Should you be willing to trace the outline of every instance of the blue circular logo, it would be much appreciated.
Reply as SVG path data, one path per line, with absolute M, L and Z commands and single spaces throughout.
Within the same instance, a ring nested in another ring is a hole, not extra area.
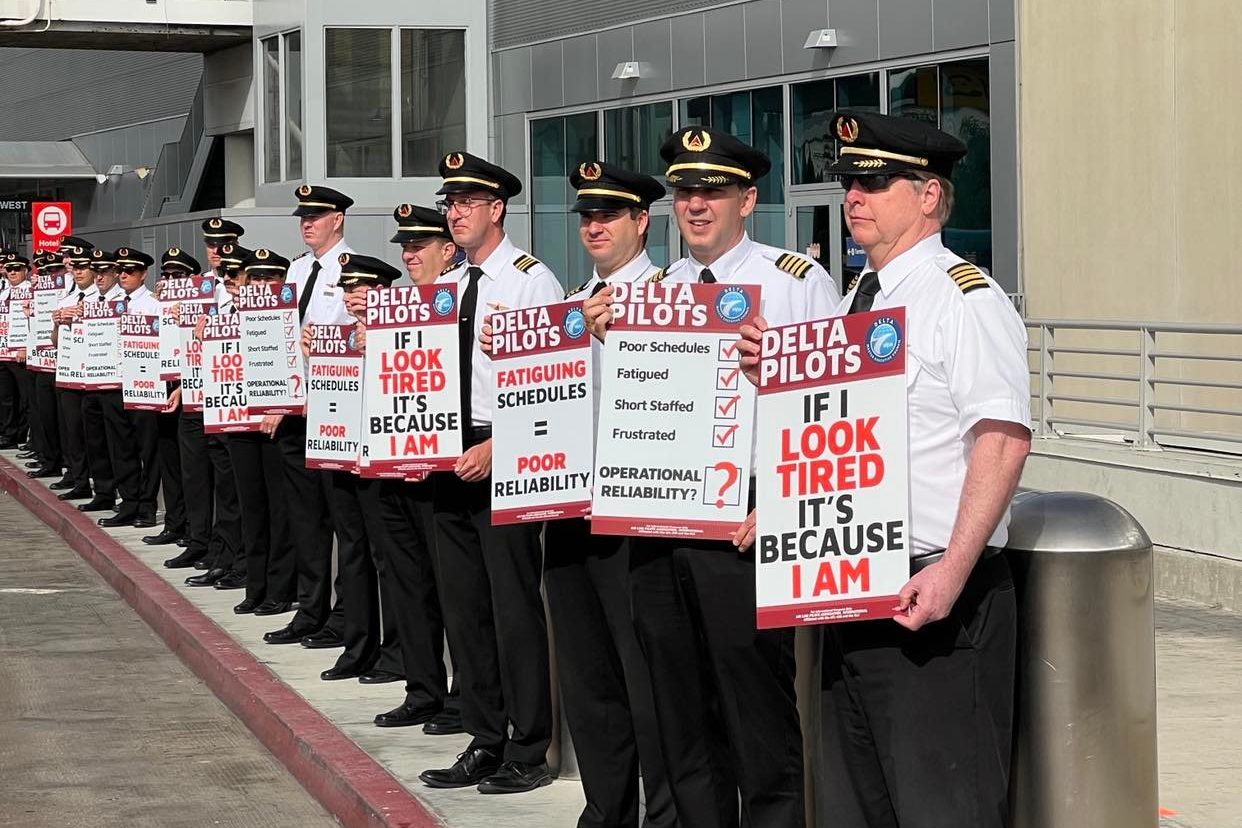
M 55 278 L 55 284 L 58 289 L 64 286 L 64 279 L 63 275 L 57 275 Z
M 750 300 L 744 291 L 738 287 L 729 287 L 720 293 L 716 302 L 716 312 L 721 319 L 728 323 L 737 323 L 746 317 L 750 309 Z
M 349 350 L 357 350 L 358 346 L 357 339 L 357 332 L 356 329 L 350 332 L 348 339 L 347 346 Z
M 152 323 L 152 330 L 157 333 L 159 332 L 160 328 L 160 321 L 158 317 L 154 317 Z
M 293 291 L 290 285 L 286 285 L 282 287 L 280 295 L 280 301 L 283 303 L 291 303 L 293 300 Z
M 891 361 L 899 352 L 902 342 L 902 329 L 896 320 L 890 317 L 880 317 L 874 321 L 868 330 L 866 344 L 868 354 L 874 362 L 882 364 Z
M 203 281 L 201 288 L 201 293 L 204 295 L 208 295 L 212 293 L 214 289 L 213 283 L 209 279 Z
M 567 313 L 563 323 L 564 330 L 571 339 L 579 339 L 586 331 L 586 323 L 584 314 L 581 309 L 573 308 Z
M 447 315 L 453 311 L 455 304 L 453 293 L 444 287 L 436 291 L 433 298 L 433 308 L 437 315 L 443 316 Z
M 115 312 L 119 315 L 124 314 L 126 309 L 126 305 L 124 300 L 117 300 L 115 307 Z

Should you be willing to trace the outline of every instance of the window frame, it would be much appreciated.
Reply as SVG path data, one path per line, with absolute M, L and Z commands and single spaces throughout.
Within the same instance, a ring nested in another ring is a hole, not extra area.
M 288 36 L 296 34 L 302 38 L 302 57 L 299 68 L 300 89 L 302 93 L 302 130 L 305 137 L 305 33 L 301 27 L 269 33 L 256 41 L 257 53 L 256 65 L 262 68 L 259 83 L 260 107 L 256 119 L 261 125 L 258 151 L 261 170 L 261 183 L 267 186 L 304 178 L 306 166 L 306 149 L 304 139 L 302 149 L 302 171 L 296 179 L 290 177 L 288 145 L 288 102 L 287 98 L 288 60 Z M 277 43 L 277 60 L 275 84 L 277 119 L 278 127 L 273 136 L 267 122 L 267 106 L 269 91 L 267 73 L 267 45 L 274 39 Z M 267 176 L 268 151 L 274 148 L 280 177 L 270 181 Z

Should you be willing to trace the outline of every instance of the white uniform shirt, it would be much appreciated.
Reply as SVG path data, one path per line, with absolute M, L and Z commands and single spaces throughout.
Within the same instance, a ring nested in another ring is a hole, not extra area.
M 106 301 L 113 301 L 125 298 L 125 292 L 119 283 L 113 285 L 103 297 Z
M 155 298 L 153 293 L 145 285 L 141 285 L 128 296 L 126 313 L 136 315 L 143 315 L 159 317 L 161 313 L 160 302 Z
M 0 284 L 0 302 L 8 299 L 11 293 L 11 286 L 6 277 L 6 279 L 0 280 L 3 284 Z
M 345 310 L 343 289 L 339 287 L 340 270 L 339 257 L 342 253 L 354 253 L 353 249 L 343 239 L 318 258 L 308 254 L 291 262 L 285 282 L 297 284 L 299 305 L 301 305 L 304 289 L 316 261 L 322 266 L 312 289 L 312 294 L 301 324 L 348 325 L 356 321 Z
M 66 292 L 58 302 L 56 306 L 57 310 L 76 307 L 81 302 L 94 301 L 99 295 L 98 289 L 93 283 L 87 288 L 81 291 L 71 279 Z M 69 336 L 70 325 L 59 325 L 57 334 L 58 342 Z M 80 292 L 83 299 L 78 298 Z
M 905 306 L 906 316 L 912 555 L 919 556 L 947 548 L 950 538 L 974 441 L 970 431 L 983 418 L 1030 426 L 1029 382 L 1026 328 L 1004 291 L 986 274 L 987 286 L 963 292 L 947 271 L 966 261 L 945 248 L 938 234 L 923 240 L 878 271 L 880 287 L 871 310 Z M 1001 548 L 1007 541 L 1008 510 L 987 543 Z M 852 289 L 837 309 L 839 314 L 847 313 L 854 294 Z
M 603 282 L 610 284 L 631 283 L 645 280 L 658 271 L 657 267 L 652 263 L 646 251 L 642 250 L 635 258 L 612 274 L 605 280 L 600 277 L 597 270 L 593 269 L 592 276 L 587 282 L 568 293 L 564 299 L 585 301 L 592 295 L 597 285 Z M 591 335 L 593 375 L 594 424 L 598 425 L 602 371 L 603 343 Z
M 550 270 L 538 260 L 524 270 L 517 267 L 517 262 L 532 258 L 517 248 L 506 235 L 488 258 L 478 266 L 484 271 L 478 282 L 476 312 L 472 321 L 474 330 L 473 343 L 471 393 L 472 425 L 490 425 L 492 417 L 493 365 L 491 359 L 481 351 L 478 339 L 485 321 L 491 313 L 560 302 L 565 294 L 562 287 Z M 468 268 L 472 265 L 467 261 L 437 278 L 436 283 L 457 283 L 459 302 L 469 283 Z

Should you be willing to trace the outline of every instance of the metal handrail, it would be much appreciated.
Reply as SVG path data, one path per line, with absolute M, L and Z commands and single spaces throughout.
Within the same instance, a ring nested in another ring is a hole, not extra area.
M 1034 426 L 1040 436 L 1120 437 L 1140 448 L 1172 447 L 1202 449 L 1242 456 L 1242 348 L 1220 337 L 1242 337 L 1242 326 L 1212 323 L 1163 323 L 1139 321 L 1030 318 L 1024 320 L 1029 332 Z M 1130 423 L 1113 419 L 1121 409 L 1130 409 L 1134 416 Z M 1091 332 L 1109 336 L 1098 348 L 1090 346 Z M 1116 341 L 1128 334 L 1138 338 L 1131 348 Z M 1193 339 L 1169 342 L 1168 335 L 1191 335 Z M 1057 334 L 1076 331 L 1070 342 Z M 1207 397 L 1222 392 L 1230 393 L 1234 398 Z

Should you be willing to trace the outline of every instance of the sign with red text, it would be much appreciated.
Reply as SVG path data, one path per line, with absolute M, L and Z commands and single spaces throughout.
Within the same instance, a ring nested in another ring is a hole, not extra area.
M 593 533 L 682 538 L 729 539 L 746 517 L 749 493 L 755 390 L 741 375 L 738 350 L 739 328 L 758 313 L 760 287 L 745 285 L 634 282 L 614 284 L 613 323 L 605 341 L 591 522 Z
M 15 356 L 9 348 L 9 299 L 0 299 L 0 360 L 5 362 L 14 361 Z
M 14 359 L 24 360 L 28 346 L 29 326 L 29 311 L 33 295 L 31 282 L 27 280 L 10 288 L 8 307 L 8 331 L 6 348 Z
M 209 275 L 187 276 L 164 279 L 160 295 L 161 311 L 160 340 L 161 362 L 161 378 L 167 380 L 178 380 L 181 376 L 183 349 L 185 345 L 183 332 L 178 323 L 179 310 L 183 309 L 196 319 L 203 304 L 215 305 L 215 278 Z
M 37 345 L 34 354 L 28 356 L 28 367 L 37 370 L 55 370 L 55 348 L 52 335 L 54 326 L 50 317 L 64 292 L 65 278 L 64 273 L 38 273 L 33 278 L 32 316 L 30 323 Z
M 568 302 L 491 314 L 492 358 L 494 362 L 492 483 L 492 525 L 531 522 L 583 516 L 590 506 L 593 465 L 593 388 L 591 342 L 580 302 Z
M 202 378 L 202 409 L 204 433 L 212 434 L 259 431 L 263 416 L 252 414 L 249 410 L 245 376 L 247 366 L 241 342 L 243 324 L 238 313 L 208 315 L 201 342 Z
M 84 302 L 82 321 L 84 336 L 80 354 L 84 372 L 82 387 L 90 391 L 121 390 L 119 319 L 125 311 L 126 304 L 123 298 L 112 300 L 95 300 Z
M 374 289 L 367 293 L 367 349 L 364 374 L 363 454 L 367 462 L 358 470 L 362 476 L 408 478 L 415 473 L 451 469 L 462 452 L 457 293 L 455 284 L 436 284 L 420 286 L 404 285 Z
M 756 589 L 757 627 L 766 628 L 839 622 L 892 616 L 899 591 L 909 578 L 908 424 L 905 375 L 906 345 L 904 308 L 857 314 L 770 329 L 763 333 L 760 372 L 756 482 L 757 490 Z
M 31 205 L 32 223 L 32 245 L 35 253 L 59 251 L 62 238 L 72 233 L 72 204 L 68 202 L 35 202 Z
M 202 412 L 204 392 L 202 341 L 194 337 L 199 318 L 204 317 L 210 318 L 216 315 L 216 306 L 213 301 L 208 303 L 183 303 L 176 317 L 180 344 L 179 375 L 182 393 L 181 404 L 183 412 Z M 161 346 L 161 363 L 163 368 L 163 350 Z
M 121 357 L 121 378 L 124 409 L 140 411 L 163 411 L 168 403 L 167 383 L 161 379 L 159 340 L 160 320 L 159 316 L 131 314 L 127 313 L 119 318 Z
M 83 320 L 79 317 L 71 324 L 59 326 L 55 384 L 57 388 L 80 390 L 84 388 L 85 372 L 85 330 Z M 81 302 L 77 307 L 82 308 Z
M 310 325 L 311 338 L 310 357 L 308 362 L 309 388 L 306 405 L 307 426 L 305 455 L 307 468 L 353 471 L 358 468 L 362 431 L 362 390 L 364 362 L 355 325 Z
M 298 317 L 297 285 L 290 283 L 263 282 L 241 286 L 236 297 L 236 306 L 241 319 L 243 355 L 246 363 L 245 378 L 248 403 L 252 414 L 303 414 L 306 398 L 305 360 L 300 345 L 301 330 Z

